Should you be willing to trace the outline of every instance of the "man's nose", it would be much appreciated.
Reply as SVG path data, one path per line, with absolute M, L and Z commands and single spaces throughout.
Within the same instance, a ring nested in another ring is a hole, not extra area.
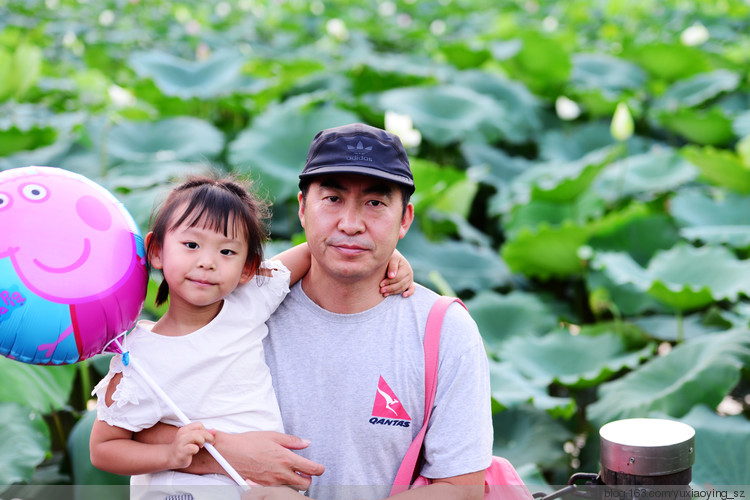
M 364 216 L 359 208 L 351 206 L 353 207 L 345 207 L 341 216 L 339 223 L 339 230 L 347 234 L 357 234 L 364 231 L 365 225 Z

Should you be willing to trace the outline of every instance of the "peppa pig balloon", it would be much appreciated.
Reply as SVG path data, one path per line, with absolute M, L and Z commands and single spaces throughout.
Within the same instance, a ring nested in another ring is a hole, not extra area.
M 73 363 L 100 353 L 108 342 L 134 325 L 145 299 L 147 276 L 143 240 L 132 218 L 120 202 L 105 189 L 81 175 L 57 168 L 43 167 L 24 167 L 0 172 L 0 354 L 12 359 L 35 364 L 58 364 Z

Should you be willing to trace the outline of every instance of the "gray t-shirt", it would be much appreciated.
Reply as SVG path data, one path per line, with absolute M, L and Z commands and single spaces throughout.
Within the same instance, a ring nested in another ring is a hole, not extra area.
M 373 308 L 357 314 L 336 314 L 323 309 L 310 300 L 298 282 L 268 322 L 269 335 L 264 341 L 265 356 L 271 372 L 286 432 L 310 440 L 312 445 L 298 453 L 324 465 L 327 471 L 314 479 L 309 494 L 315 498 L 381 498 L 387 495 L 406 451 L 423 424 L 425 395 L 423 338 L 427 315 L 438 295 L 419 285 L 413 297 L 390 296 Z M 483 470 L 490 465 L 493 439 L 490 390 L 487 357 L 476 324 L 459 304 L 450 305 L 442 327 L 436 400 L 424 445 L 426 461 L 421 474 L 431 478 L 449 477 Z

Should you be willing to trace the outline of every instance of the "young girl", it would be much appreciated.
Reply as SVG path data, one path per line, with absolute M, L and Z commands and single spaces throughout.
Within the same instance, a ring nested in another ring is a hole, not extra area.
M 180 420 L 133 368 L 124 364 L 121 355 L 113 357 L 108 375 L 96 386 L 98 418 L 93 427 L 90 442 L 92 464 L 101 469 L 123 475 L 147 474 L 148 497 L 158 498 L 189 491 L 183 488 L 154 489 L 153 485 L 236 485 L 230 478 L 219 474 L 198 476 L 174 471 L 189 466 L 193 457 L 206 442 L 213 442 L 213 435 L 207 429 L 237 432 L 264 430 L 284 431 L 268 367 L 264 359 L 262 340 L 268 333 L 265 322 L 289 291 L 289 285 L 300 279 L 310 267 L 310 254 L 305 243 L 279 254 L 276 260 L 262 262 L 263 243 L 268 239 L 263 222 L 267 208 L 235 180 L 194 177 L 175 188 L 157 213 L 151 231 L 146 237 L 146 252 L 150 267 L 162 270 L 164 278 L 157 295 L 157 306 L 169 299 L 168 311 L 156 322 L 142 320 L 126 338 L 130 359 L 140 364 L 193 423 L 180 429 L 170 445 L 142 444 L 131 439 L 132 434 L 161 422 L 181 426 Z M 383 295 L 401 292 L 414 293 L 410 267 L 396 252 L 389 263 L 389 278 L 380 283 Z M 238 490 L 197 488 L 203 493 L 195 498 L 228 498 Z

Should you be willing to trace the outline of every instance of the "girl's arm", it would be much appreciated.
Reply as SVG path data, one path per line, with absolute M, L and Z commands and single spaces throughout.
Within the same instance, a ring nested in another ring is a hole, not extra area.
M 102 470 L 121 475 L 134 475 L 176 469 L 182 469 L 190 465 L 194 456 L 206 442 L 214 443 L 214 436 L 204 428 L 202 424 L 195 422 L 179 429 L 171 443 L 165 444 L 145 444 L 132 440 L 132 431 L 110 425 L 103 421 L 95 420 L 90 437 L 90 452 L 92 465 Z M 106 402 L 109 407 L 112 403 L 111 395 L 119 382 L 121 373 L 113 378 L 108 387 Z
M 309 249 L 308 244 L 305 242 L 284 251 L 270 258 L 280 260 L 290 272 L 290 285 L 294 284 L 302 278 L 307 273 L 310 268 L 311 262 L 311 255 Z
M 386 276 L 380 283 L 380 292 L 384 297 L 389 295 L 400 294 L 405 298 L 413 294 L 416 290 L 416 286 L 413 280 L 413 271 L 409 263 L 397 249 L 395 248 L 387 267 Z

